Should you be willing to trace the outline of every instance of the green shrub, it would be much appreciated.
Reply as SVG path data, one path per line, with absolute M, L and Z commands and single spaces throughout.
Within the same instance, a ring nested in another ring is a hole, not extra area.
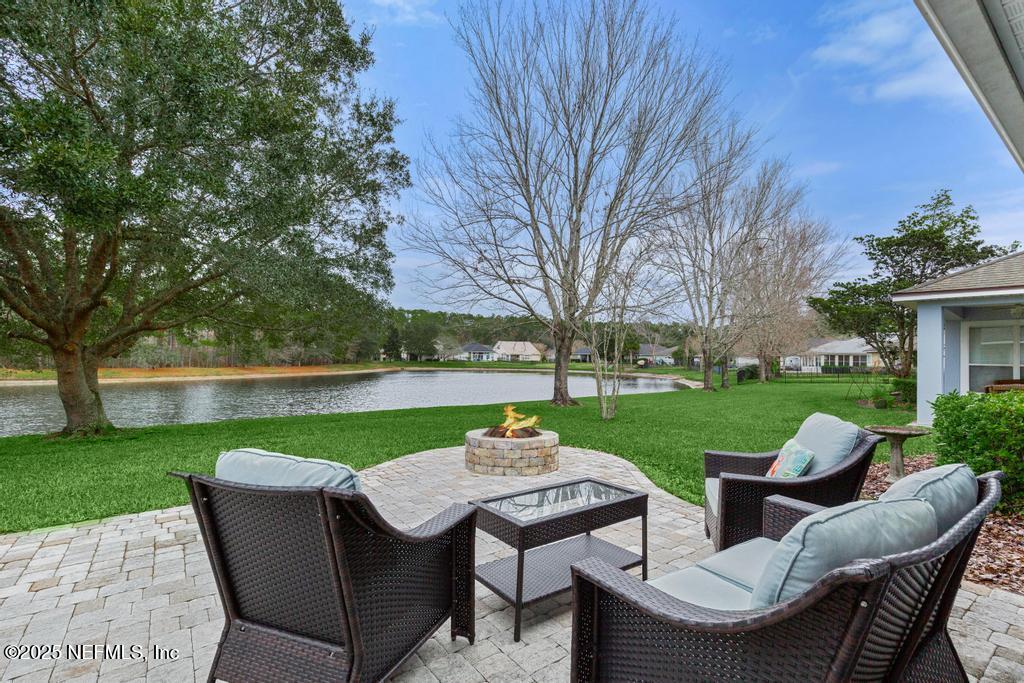
M 755 364 L 751 365 L 747 365 L 742 367 L 737 370 L 737 384 L 741 383 L 747 380 L 755 380 L 759 378 L 759 365 Z
M 917 380 L 913 377 L 907 378 L 893 378 L 891 382 L 894 390 L 899 392 L 901 401 L 912 404 L 916 404 L 917 388 Z
M 937 462 L 941 464 L 965 462 L 978 474 L 997 469 L 1004 471 L 1003 490 L 1004 501 L 1016 507 L 1024 504 L 1024 391 L 1011 391 L 997 394 L 959 394 L 955 392 L 940 396 L 934 402 L 934 427 L 937 437 Z
M 874 385 L 871 391 L 871 402 L 874 407 L 880 409 L 887 409 L 889 402 L 889 393 L 890 391 L 888 385 Z

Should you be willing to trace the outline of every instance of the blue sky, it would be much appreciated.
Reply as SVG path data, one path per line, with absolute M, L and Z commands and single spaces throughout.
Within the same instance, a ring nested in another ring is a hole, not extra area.
M 676 17 L 681 35 L 695 39 L 725 63 L 729 74 L 728 92 L 735 110 L 762 133 L 765 155 L 787 158 L 808 189 L 808 206 L 845 236 L 889 232 L 897 220 L 942 187 L 950 188 L 958 204 L 972 203 L 980 215 L 986 239 L 1003 244 L 1024 236 L 1024 178 L 911 1 L 777 2 L 723 0 L 678 2 L 650 0 L 653 6 Z M 455 0 L 351 0 L 344 3 L 356 26 L 373 28 L 376 63 L 362 81 L 367 89 L 396 100 L 403 123 L 397 133 L 398 147 L 415 160 L 423 154 L 426 136 L 446 137 L 455 118 L 466 111 L 470 78 L 464 57 L 455 45 L 447 19 L 458 7 Z M 392 240 L 398 256 L 395 266 L 396 286 L 391 298 L 396 306 L 438 308 L 412 287 L 412 272 L 423 265 L 417 256 L 400 251 L 397 239 Z M 401 201 L 400 210 L 415 209 L 414 192 Z M 848 275 L 859 275 L 864 263 L 853 258 Z

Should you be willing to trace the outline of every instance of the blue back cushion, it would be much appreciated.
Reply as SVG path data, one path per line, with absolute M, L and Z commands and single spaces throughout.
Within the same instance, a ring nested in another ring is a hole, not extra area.
M 935 510 L 939 535 L 944 533 L 977 505 L 978 487 L 977 479 L 967 464 L 950 464 L 925 470 L 906 476 L 893 484 L 886 492 L 879 496 L 879 500 L 893 500 L 905 498 L 920 498 L 929 502 Z
M 859 428 L 854 424 L 842 420 L 834 416 L 815 412 L 804 421 L 794 438 L 800 445 L 814 453 L 814 457 L 804 475 L 811 475 L 819 473 L 836 465 L 849 456 L 858 438 Z
M 856 559 L 873 559 L 908 551 L 928 545 L 937 538 L 936 516 L 930 504 L 917 498 L 887 501 L 857 501 L 820 511 L 801 520 L 783 538 L 775 548 L 753 590 L 750 608 L 763 608 L 789 599 L 805 591 L 827 573 Z
M 343 464 L 319 459 L 305 458 L 250 448 L 242 448 L 221 453 L 216 464 L 216 477 L 238 483 L 269 486 L 296 487 L 331 487 L 361 490 L 358 474 L 351 468 Z

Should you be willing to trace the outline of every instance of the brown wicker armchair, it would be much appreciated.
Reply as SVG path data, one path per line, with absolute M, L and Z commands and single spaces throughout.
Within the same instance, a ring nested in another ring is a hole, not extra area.
M 712 680 L 772 681 L 781 680 L 830 681 L 967 681 L 967 677 L 945 629 L 956 593 L 981 525 L 1000 498 L 999 472 L 979 477 L 978 505 L 931 545 L 881 559 L 854 561 L 825 575 L 807 591 L 777 605 L 758 610 L 717 610 L 686 603 L 624 572 L 592 558 L 573 566 L 573 617 L 572 681 L 642 680 L 647 681 Z M 774 495 L 764 504 L 764 535 L 777 541 L 803 517 L 822 508 Z
M 349 490 L 308 487 L 270 487 L 243 485 L 200 475 L 181 474 L 188 488 L 227 618 L 209 678 L 230 681 L 376 681 L 386 678 L 450 618 L 452 635 L 474 639 L 474 572 L 475 508 L 457 503 L 414 529 L 401 532 L 383 519 L 365 495 Z
M 848 457 L 838 464 L 819 473 L 793 478 L 771 478 L 764 476 L 778 454 L 779 450 L 763 453 L 743 453 L 705 450 L 704 457 L 706 490 L 705 501 L 705 531 L 717 552 L 761 535 L 763 502 L 766 497 L 776 494 L 828 507 L 850 502 L 858 498 L 876 447 L 883 438 L 865 430 L 859 430 L 857 440 Z M 710 485 L 717 487 L 717 499 L 707 493 Z

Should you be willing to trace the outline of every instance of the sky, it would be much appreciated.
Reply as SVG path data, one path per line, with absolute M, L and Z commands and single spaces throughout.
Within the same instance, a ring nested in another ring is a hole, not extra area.
M 840 2 L 705 0 L 648 0 L 655 9 L 675 17 L 682 40 L 693 39 L 727 66 L 728 80 L 725 90 L 735 112 L 760 132 L 764 156 L 785 158 L 807 190 L 807 206 L 844 237 L 890 233 L 897 221 L 941 188 L 949 188 L 957 205 L 971 204 L 978 212 L 986 241 L 1002 244 L 1024 237 L 1024 177 L 911 0 L 848 0 Z M 424 156 L 427 137 L 447 138 L 457 117 L 468 113 L 471 76 L 464 56 L 454 42 L 449 19 L 456 14 L 458 0 L 342 0 L 355 27 L 372 29 L 376 64 L 361 78 L 364 89 L 396 101 L 402 123 L 396 133 L 397 146 L 414 161 Z M 442 308 L 414 286 L 415 271 L 426 266 L 421 256 L 402 250 L 396 227 L 389 238 L 396 253 L 393 305 L 408 308 Z M 846 277 L 865 274 L 867 270 L 854 245 Z M 417 210 L 415 190 L 406 193 L 395 208 L 401 213 Z

